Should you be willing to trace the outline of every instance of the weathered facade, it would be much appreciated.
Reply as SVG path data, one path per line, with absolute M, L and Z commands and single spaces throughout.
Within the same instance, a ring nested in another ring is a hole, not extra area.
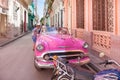
M 71 32 L 74 36 L 82 39 L 87 41 L 89 44 L 91 49 L 95 50 L 99 52 L 104 52 L 107 56 L 116 60 L 120 62 L 120 60 L 118 56 L 120 56 L 120 44 L 119 46 L 120 42 L 120 0 L 60 0 L 59 2 L 56 0 L 55 0 L 52 6 L 53 8 L 52 7 L 51 17 L 53 17 L 57 16 L 53 14 L 56 14 L 56 10 L 59 6 L 57 3 L 59 3 L 61 1 L 62 1 L 63 5 L 63 25 L 64 27 L 68 27 Z M 49 24 L 55 24 L 55 22 L 58 23 L 58 19 L 52 18 L 50 20 L 51 23 Z M 56 1 L 57 2 L 56 4 L 58 5 L 55 5 L 55 3 Z M 57 25 L 58 27 L 58 24 Z
M 35 17 L 34 20 L 34 24 L 39 24 L 40 23 L 39 20 L 39 16 L 37 12 L 38 8 L 37 10 L 37 0 L 33 0 L 34 2 L 35 10 L 34 8 L 34 13 Z
M 44 5 L 43 15 L 44 17 L 44 23 L 42 24 L 51 24 L 47 21 L 49 21 L 48 18 L 47 14 L 48 15 L 47 13 L 48 9 L 48 2 L 47 1 L 49 0 L 45 0 Z
M 44 25 L 49 25 L 49 27 L 52 23 L 51 24 L 50 19 L 52 12 L 52 8 L 51 10 L 53 2 L 53 0 L 51 3 L 51 0 L 45 0 L 44 7 L 44 12 L 43 10 L 44 14 L 43 12 L 44 20 Z M 52 21 L 52 20 L 51 19 L 51 21 Z
M 50 15 L 51 25 L 54 25 L 56 27 L 63 27 L 63 9 L 64 9 L 63 5 L 63 1 L 61 0 L 56 0 L 53 2 L 51 14 Z
M 9 0 L 8 5 L 9 5 L 8 16 L 8 20 L 7 27 L 8 37 L 11 38 L 15 37 L 27 31 L 28 29 L 27 30 L 28 22 L 28 6 L 30 2 L 30 0 L 26 1 L 27 0 Z
M 63 0 L 47 0 L 45 1 L 44 12 L 45 20 L 45 24 L 49 24 L 47 25 L 52 26 L 54 25 L 56 27 L 63 27 L 63 8 L 64 10 L 63 4 Z
M 29 5 L 28 10 L 28 29 L 31 30 L 33 29 L 33 25 L 35 25 L 33 23 L 35 15 L 34 14 L 34 6 L 33 2 Z
M 73 33 L 75 37 L 81 38 L 85 40 L 90 44 L 90 48 L 91 48 L 99 52 L 104 52 L 107 56 L 116 60 L 120 62 L 120 60 L 118 56 L 120 56 L 120 45 L 119 47 L 120 41 L 120 22 L 119 24 L 120 18 L 120 1 L 118 0 L 73 0 L 64 0 L 65 13 L 64 11 L 65 16 L 63 17 L 66 17 L 64 21 L 65 21 L 65 26 L 70 27 L 72 32 Z

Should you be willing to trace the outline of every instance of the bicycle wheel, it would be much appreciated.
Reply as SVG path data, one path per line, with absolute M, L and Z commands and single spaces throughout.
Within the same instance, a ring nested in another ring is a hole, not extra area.
M 61 77 L 59 75 L 58 80 L 75 80 L 71 78 L 73 77 L 66 75 L 65 75 Z

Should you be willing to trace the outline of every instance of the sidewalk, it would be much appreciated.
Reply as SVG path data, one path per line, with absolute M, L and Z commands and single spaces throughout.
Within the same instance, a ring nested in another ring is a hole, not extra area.
M 28 32 L 30 31 L 27 32 L 22 34 L 14 38 L 0 38 L 0 47 L 2 47 L 18 39 L 31 32 Z
M 89 55 L 91 60 L 90 63 L 90 67 L 91 65 L 94 69 L 95 68 L 96 71 L 99 71 L 107 69 L 115 68 L 119 68 L 119 67 L 113 64 L 111 65 L 107 65 L 106 67 L 103 65 L 101 65 L 98 63 L 103 62 L 106 60 L 110 60 L 110 58 L 109 58 L 106 56 L 105 56 L 102 58 L 99 57 L 99 52 L 95 51 L 96 50 L 91 50 Z

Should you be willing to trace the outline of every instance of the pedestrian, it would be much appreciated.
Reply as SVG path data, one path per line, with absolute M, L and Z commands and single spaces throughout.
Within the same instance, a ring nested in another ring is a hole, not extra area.
M 56 29 L 53 24 L 51 27 L 51 31 L 55 31 Z
M 46 27 L 43 23 L 42 26 L 42 30 L 41 30 L 43 33 L 46 32 Z
M 40 25 L 35 25 L 34 29 L 32 30 L 32 34 L 33 46 L 33 52 L 35 50 L 36 40 L 37 40 L 37 36 L 40 32 L 40 29 L 41 31 Z

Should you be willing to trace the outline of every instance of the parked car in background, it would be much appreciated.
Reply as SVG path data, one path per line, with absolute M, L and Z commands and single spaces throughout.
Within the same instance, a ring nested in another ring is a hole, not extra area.
M 38 36 L 37 38 L 35 51 L 34 60 L 34 64 L 37 69 L 48 68 L 53 68 L 52 56 L 57 55 L 59 57 L 65 58 L 65 59 L 69 60 L 70 63 L 78 64 L 78 63 L 82 65 L 88 63 L 89 63 L 90 59 L 88 55 L 88 45 L 85 41 L 72 37 L 69 33 L 68 29 L 64 27 L 59 29 L 60 30 L 52 29 L 51 31 L 50 27 L 44 27 L 46 26 L 42 27 L 41 32 Z

